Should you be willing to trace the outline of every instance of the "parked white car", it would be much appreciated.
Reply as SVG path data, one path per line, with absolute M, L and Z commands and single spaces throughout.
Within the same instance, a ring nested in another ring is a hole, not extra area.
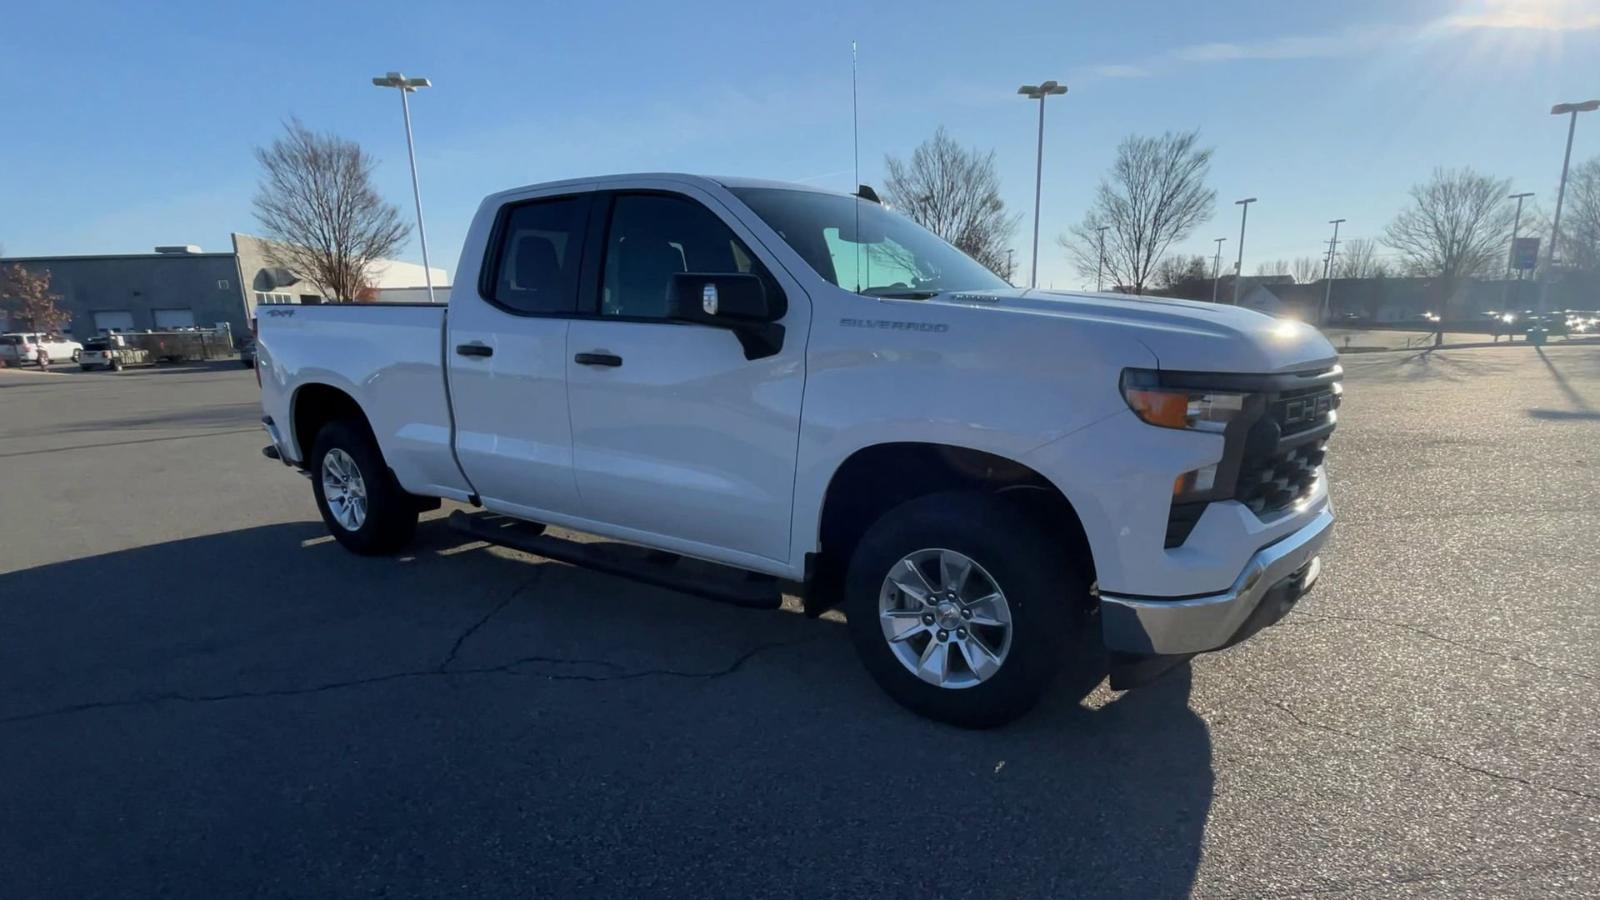
M 1198 653 L 1224 648 L 1279 620 L 1316 581 L 1333 520 L 1323 462 L 1343 376 L 1333 348 L 1315 328 L 1222 304 L 1015 288 L 928 231 L 868 199 L 775 182 L 640 174 L 570 181 L 512 190 L 485 199 L 469 230 L 448 305 L 262 307 L 257 346 L 269 456 L 306 470 L 329 532 L 355 553 L 394 553 L 410 540 L 420 512 L 446 497 L 535 525 L 510 529 L 456 511 L 452 524 L 474 538 L 746 605 L 777 606 L 779 577 L 801 583 L 810 614 L 842 603 L 860 660 L 889 695 L 922 714 L 970 727 L 1007 722 L 1035 704 L 1086 629 L 1095 628 L 1112 654 L 1113 687 L 1133 687 Z M 656 561 L 639 563 L 541 533 L 545 523 L 652 547 Z M 721 582 L 659 564 L 680 554 L 756 574 Z
M 59 335 L 35 332 L 14 332 L 0 335 L 0 359 L 11 365 L 44 365 L 69 361 L 77 362 L 82 350 L 82 344 Z

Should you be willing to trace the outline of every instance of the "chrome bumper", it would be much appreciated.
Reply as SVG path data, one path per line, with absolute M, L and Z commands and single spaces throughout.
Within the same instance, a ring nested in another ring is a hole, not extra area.
M 1168 599 L 1101 594 L 1102 633 L 1108 650 L 1143 655 L 1193 654 L 1222 648 L 1276 620 L 1313 585 L 1321 570 L 1318 552 L 1331 534 L 1334 519 L 1331 508 L 1325 508 L 1302 528 L 1254 554 L 1230 589 L 1223 593 L 1179 599 Z M 1270 609 L 1262 605 L 1270 597 Z

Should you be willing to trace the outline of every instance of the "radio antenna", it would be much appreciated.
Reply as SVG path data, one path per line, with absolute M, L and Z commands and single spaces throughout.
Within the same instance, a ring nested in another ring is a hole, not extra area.
M 853 141 L 853 180 L 858 186 L 855 192 L 855 232 L 853 236 L 856 247 L 857 264 L 856 277 L 856 293 L 862 291 L 862 264 L 863 260 L 862 237 L 860 226 L 860 206 L 861 202 L 859 168 L 859 122 L 857 92 L 857 41 L 851 40 L 852 58 L 852 119 Z

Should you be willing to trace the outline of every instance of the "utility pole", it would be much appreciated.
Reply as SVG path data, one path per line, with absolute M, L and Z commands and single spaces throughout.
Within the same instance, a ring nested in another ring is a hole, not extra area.
M 1548 304 L 1548 288 L 1554 273 L 1560 248 L 1560 224 L 1576 121 L 1578 113 L 1600 109 L 1600 98 L 1580 103 L 1565 103 L 1554 106 L 1550 112 L 1554 115 L 1570 114 L 1569 130 L 1553 222 L 1551 244 L 1549 252 L 1550 264 L 1544 280 L 1544 287 L 1541 293 L 1539 313 L 1546 313 Z
M 1007 281 L 1010 282 L 1014 273 L 1014 259 L 1013 261 L 1014 251 L 1012 248 L 1007 248 Z
M 1342 218 L 1329 221 L 1334 227 L 1333 236 L 1329 243 L 1329 247 L 1325 269 L 1325 294 L 1320 322 L 1325 326 L 1331 313 L 1331 292 L 1333 281 L 1332 265 L 1335 257 L 1338 238 L 1339 225 L 1347 220 Z
M 1098 260 L 1097 269 L 1097 284 L 1096 291 L 1099 292 L 1103 291 L 1103 273 L 1105 260 L 1104 233 L 1110 227 L 1103 225 L 1097 227 Z
M 1051 95 L 1065 95 L 1068 91 L 1068 87 L 1052 80 L 1036 85 L 1021 85 L 1016 93 L 1039 101 L 1039 118 L 1037 143 L 1035 208 L 1031 267 L 1030 288 L 1037 287 L 1037 266 L 1040 201 L 1042 186 L 1042 163 L 1045 98 Z
M 1516 245 L 1519 234 L 1521 216 L 1524 200 L 1535 195 L 1531 192 L 1526 192 L 1510 195 L 1509 199 L 1513 199 L 1517 202 L 1510 248 L 1507 259 L 1507 278 L 1502 294 L 1502 307 L 1507 306 L 1513 267 L 1515 260 Z M 1517 299 L 1520 303 L 1520 282 L 1523 278 L 1522 270 L 1519 266 L 1515 270 L 1518 283 Z M 1508 311 L 1503 309 L 1502 314 Z
M 1235 279 L 1232 303 L 1237 306 L 1239 304 L 1242 279 L 1242 261 L 1245 231 L 1247 221 L 1248 207 L 1251 203 L 1257 202 L 1257 198 L 1249 197 L 1234 202 L 1242 207 L 1241 218 L 1241 225 L 1237 259 L 1235 269 Z
M 1220 256 L 1223 242 L 1227 241 L 1227 237 L 1219 237 L 1214 239 L 1217 245 L 1214 261 L 1214 277 L 1212 302 L 1216 303 L 1218 299 L 1218 291 L 1220 279 Z

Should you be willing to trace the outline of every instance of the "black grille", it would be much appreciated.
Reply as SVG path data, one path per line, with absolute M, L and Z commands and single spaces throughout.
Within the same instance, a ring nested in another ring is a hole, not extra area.
M 1316 478 L 1316 471 L 1325 457 L 1326 440 L 1319 440 L 1282 450 L 1259 460 L 1245 460 L 1238 477 L 1236 499 L 1258 515 L 1277 511 L 1286 508 L 1309 495 Z

